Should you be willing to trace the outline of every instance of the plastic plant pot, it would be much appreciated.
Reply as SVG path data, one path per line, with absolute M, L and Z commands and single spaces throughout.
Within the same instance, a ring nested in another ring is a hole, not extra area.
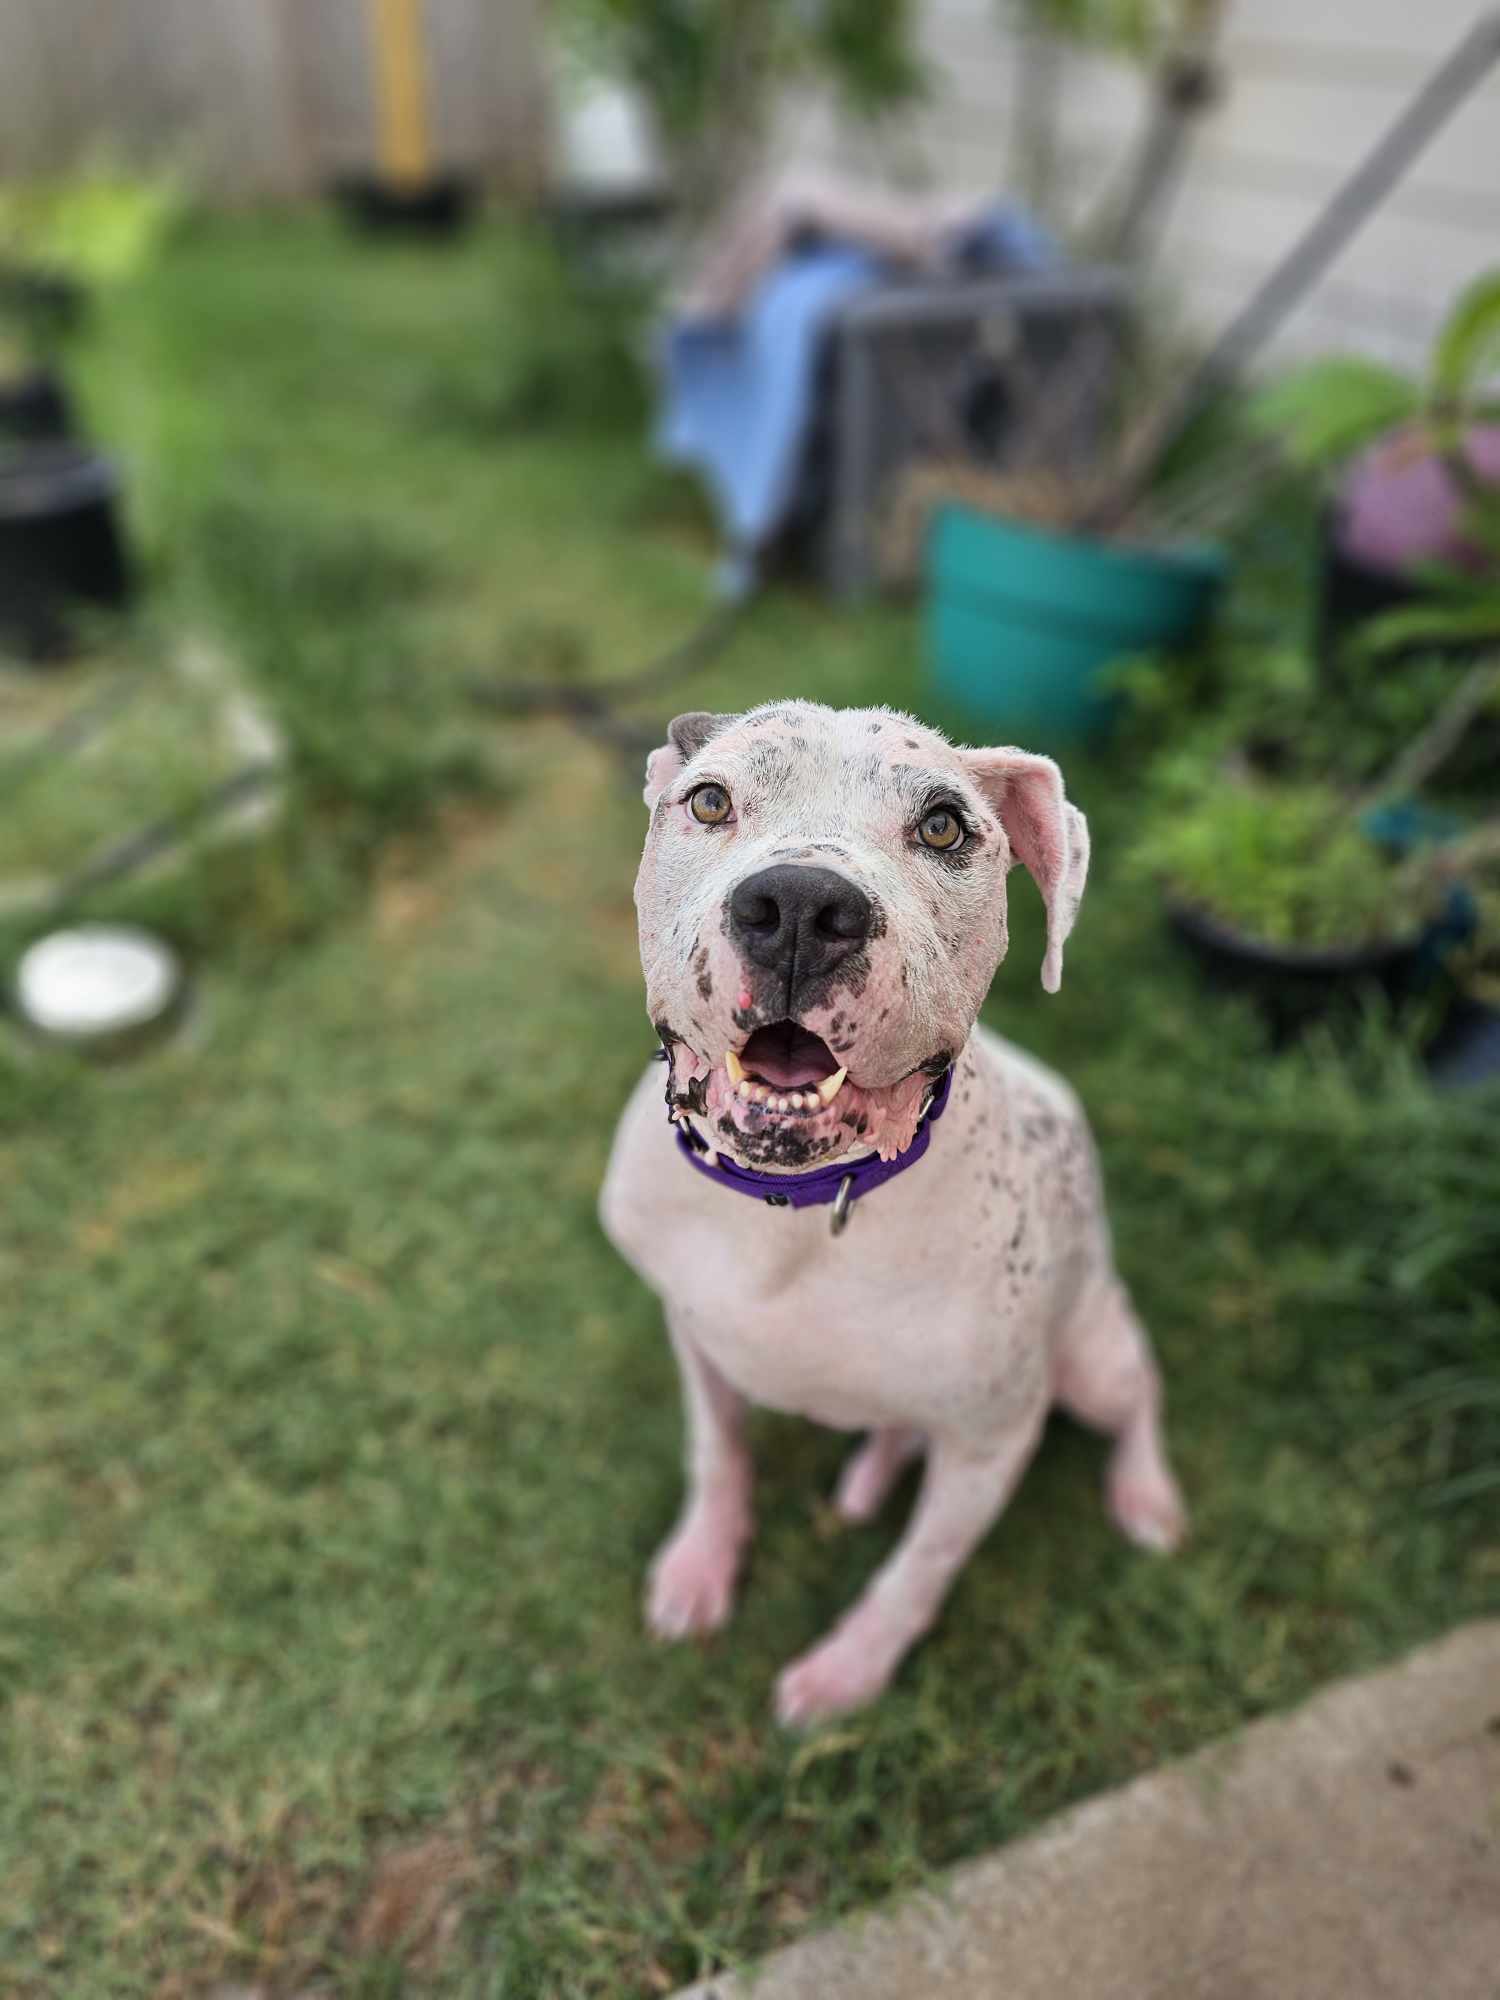
M 8 443 L 66 442 L 73 434 L 72 417 L 66 393 L 59 378 L 51 369 L 39 368 L 0 383 L 0 450 Z
M 370 174 L 345 176 L 334 185 L 334 198 L 351 224 L 367 233 L 444 239 L 457 234 L 470 219 L 477 201 L 477 187 L 471 179 L 455 173 L 443 174 L 410 187 Z
M 130 575 L 117 519 L 118 477 L 110 461 L 76 444 L 32 444 L 0 456 L 0 642 L 38 662 L 65 657 L 70 647 L 69 611 L 80 605 L 117 609 L 129 599 Z
M 1117 714 L 1118 699 L 1107 686 L 1102 670 L 1125 656 L 1190 640 L 1210 615 L 1227 573 L 1224 553 L 1209 545 L 1160 551 L 1057 534 L 955 505 L 936 511 L 926 548 L 926 649 L 930 684 L 940 699 L 976 725 L 1016 740 L 1075 742 L 1102 737 Z
M 1429 936 L 1425 930 L 1397 939 L 1327 947 L 1303 947 L 1273 944 L 1242 932 L 1201 909 L 1169 895 L 1165 908 L 1171 929 L 1189 947 L 1209 986 L 1249 998 L 1257 1004 L 1279 1044 L 1362 993 L 1377 992 L 1391 1005 L 1398 1005 L 1423 986 L 1432 955 Z

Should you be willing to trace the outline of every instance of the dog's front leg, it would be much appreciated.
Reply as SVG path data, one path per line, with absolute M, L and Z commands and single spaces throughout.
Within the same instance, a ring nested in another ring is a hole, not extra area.
M 744 1435 L 745 1402 L 694 1343 L 685 1325 L 668 1314 L 668 1329 L 681 1374 L 686 1432 L 687 1493 L 679 1521 L 652 1564 L 647 1593 L 647 1623 L 658 1638 L 677 1639 L 718 1629 L 728 1620 L 742 1551 L 751 1531 L 752 1466 Z
M 777 1717 L 787 1726 L 804 1727 L 863 1705 L 880 1693 L 910 1646 L 932 1625 L 954 1576 L 993 1523 L 1013 1491 L 1033 1453 L 1040 1434 L 1044 1410 L 1010 1432 L 1001 1443 L 977 1450 L 971 1442 L 934 1439 L 929 1452 L 923 1484 L 907 1533 L 849 1613 L 822 1643 L 793 1663 L 779 1677 L 776 1694 Z

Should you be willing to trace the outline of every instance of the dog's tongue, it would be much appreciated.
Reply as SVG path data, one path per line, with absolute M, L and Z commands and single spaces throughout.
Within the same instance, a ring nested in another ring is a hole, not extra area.
M 747 1072 L 769 1085 L 789 1089 L 813 1086 L 835 1073 L 839 1067 L 838 1060 L 820 1037 L 788 1020 L 755 1031 L 740 1052 L 740 1058 Z

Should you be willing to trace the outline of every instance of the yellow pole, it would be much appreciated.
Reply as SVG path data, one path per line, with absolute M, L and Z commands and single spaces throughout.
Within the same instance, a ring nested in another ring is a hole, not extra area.
M 422 29 L 422 0 L 369 0 L 371 37 L 374 60 L 379 159 L 383 175 L 392 185 L 409 190 L 429 181 L 432 167 Z

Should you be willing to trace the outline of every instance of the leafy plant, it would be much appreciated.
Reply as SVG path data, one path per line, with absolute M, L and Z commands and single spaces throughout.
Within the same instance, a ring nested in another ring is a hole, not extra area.
M 1500 396 L 1492 382 L 1500 363 L 1500 270 L 1482 272 L 1465 288 L 1436 334 L 1423 372 L 1415 376 L 1362 356 L 1328 356 L 1287 374 L 1251 401 L 1250 419 L 1276 437 L 1286 451 L 1302 464 L 1321 469 L 1336 467 L 1401 425 L 1411 424 L 1428 448 L 1445 454 L 1461 445 L 1464 433 L 1475 424 L 1500 421 Z
M 857 115 L 870 118 L 914 98 L 922 88 L 923 72 L 914 47 L 911 0 L 686 0 L 568 0 L 566 19 L 587 58 L 626 77 L 647 102 L 671 164 L 676 191 L 691 216 L 713 214 L 760 150 L 776 91 L 790 82 L 813 81 L 829 84 Z
M 1182 771 L 1168 772 L 1159 804 L 1132 854 L 1131 869 L 1161 882 L 1171 895 L 1236 930 L 1273 945 L 1310 948 L 1351 945 L 1410 934 L 1416 926 L 1410 867 L 1394 859 L 1363 831 L 1345 796 L 1327 784 L 1230 781 L 1222 772 L 1205 773 L 1194 766 L 1185 783 Z
M 1483 553 L 1478 567 L 1427 563 L 1413 570 L 1414 579 L 1428 586 L 1432 601 L 1395 611 L 1372 621 L 1361 642 L 1365 651 L 1378 654 L 1413 645 L 1479 641 L 1500 636 L 1500 486 L 1483 476 L 1470 455 L 1475 428 L 1500 422 L 1500 393 L 1494 378 L 1500 366 L 1500 267 L 1480 274 L 1465 288 L 1438 330 L 1422 372 L 1414 376 L 1364 357 L 1332 356 L 1315 361 L 1278 381 L 1253 401 L 1249 415 L 1299 463 L 1327 474 L 1385 438 L 1399 438 L 1403 459 L 1439 458 L 1458 498 L 1457 532 Z
M 138 272 L 159 247 L 180 211 L 180 194 L 172 181 L 131 179 L 97 172 L 77 179 L 0 185 L 0 336 L 4 336 L 11 361 L 44 357 L 56 349 L 88 290 L 121 282 Z

